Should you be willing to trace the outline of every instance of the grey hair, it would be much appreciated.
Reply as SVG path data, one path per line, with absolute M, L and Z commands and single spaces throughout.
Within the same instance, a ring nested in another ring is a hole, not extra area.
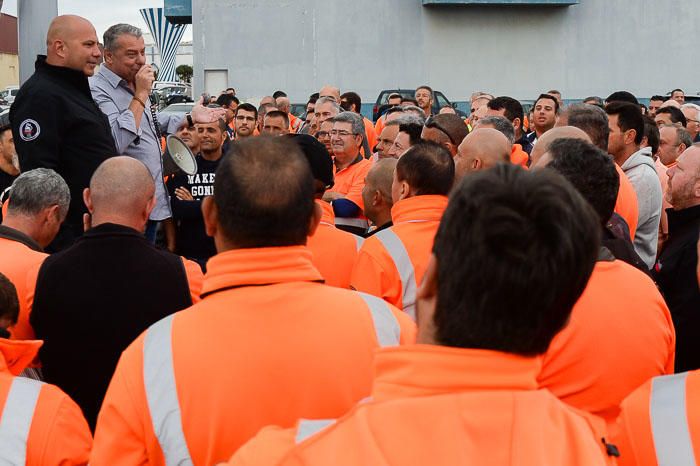
M 687 149 L 693 145 L 693 141 L 691 136 L 689 132 L 685 128 L 681 127 L 677 127 L 673 125 L 668 126 L 673 126 L 676 130 L 676 141 L 677 145 L 684 144 Z
M 353 112 L 345 111 L 340 113 L 331 120 L 335 123 L 338 122 L 350 123 L 352 126 L 352 133 L 356 135 L 365 135 L 365 130 L 364 123 L 362 117 L 358 114 Z
M 688 103 L 681 105 L 680 109 L 682 110 L 685 108 L 690 108 L 695 110 L 698 114 L 700 117 L 700 106 L 696 104 L 692 103 Z
M 388 125 L 394 122 L 399 125 L 404 124 L 416 124 L 422 126 L 424 125 L 425 121 L 424 119 L 416 115 L 412 114 L 407 114 L 396 118 L 396 119 L 389 122 L 386 124 Z
M 515 131 L 513 125 L 513 123 L 503 116 L 499 116 L 493 115 L 480 118 L 476 124 L 478 128 L 482 125 L 491 125 L 495 129 L 502 133 L 507 139 L 511 145 L 514 144 L 515 138 Z
M 124 23 L 120 23 L 110 27 L 104 32 L 103 36 L 104 50 L 115 51 L 117 47 L 116 43 L 119 37 L 126 34 L 138 38 L 142 38 L 142 32 L 140 28 Z
M 315 108 L 322 104 L 329 103 L 333 105 L 331 105 L 339 114 L 343 111 L 341 107 L 333 98 L 329 97 L 321 97 L 319 98 L 318 98 L 315 104 Z
M 11 187 L 8 205 L 8 212 L 18 213 L 30 216 L 35 215 L 45 209 L 54 205 L 58 205 L 61 218 L 65 218 L 71 199 L 69 187 L 62 177 L 53 170 L 45 168 L 38 168 L 23 173 L 15 179 Z
M 413 105 L 408 105 L 403 107 L 405 113 L 406 112 L 414 112 L 418 115 L 416 116 L 422 117 L 424 121 L 426 117 L 426 116 L 425 112 L 420 107 Z

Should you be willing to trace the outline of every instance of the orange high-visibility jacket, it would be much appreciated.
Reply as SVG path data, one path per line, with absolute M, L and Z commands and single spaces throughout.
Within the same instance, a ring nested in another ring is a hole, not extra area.
M 351 276 L 351 287 L 378 296 L 406 312 L 415 319 L 415 311 L 416 293 L 425 272 L 432 250 L 435 235 L 448 201 L 447 197 L 436 195 L 423 195 L 403 199 L 393 205 L 392 212 L 393 226 L 373 235 L 363 243 Z
M 510 162 L 515 165 L 521 166 L 523 168 L 527 170 L 528 169 L 529 155 L 522 148 L 521 144 L 513 144 L 510 157 Z
M 0 339 L 0 445 L 0 463 L 16 465 L 83 465 L 87 463 L 92 442 L 90 431 L 79 407 L 62 391 L 56 386 L 17 376 L 35 357 L 43 342 L 35 340 L 14 340 Z
M 638 224 L 638 201 L 636 192 L 633 186 L 624 172 L 616 163 L 615 167 L 618 173 L 620 181 L 620 185 L 617 200 L 614 211 L 620 215 L 627 223 L 630 231 L 631 239 L 633 242 Z
M 619 462 L 621 466 L 693 465 L 700 464 L 700 371 L 693 371 L 672 375 L 653 378 L 633 393 L 623 402 L 621 414 L 618 420 L 618 434 L 615 438 L 621 454 Z
M 363 121 L 365 128 L 365 133 L 370 151 L 373 151 L 377 143 L 377 138 L 378 134 L 375 129 L 375 125 L 367 118 L 363 117 Z M 365 154 L 365 158 L 368 158 L 367 154 Z
M 36 283 L 38 269 L 47 256 L 39 244 L 19 231 L 0 225 L 0 273 L 4 274 L 16 287 L 20 309 L 17 323 L 9 329 L 13 339 L 29 340 L 35 338 L 34 332 L 29 322 L 29 296 L 33 294 Z
M 537 378 L 541 386 L 548 389 L 566 403 L 602 417 L 612 426 L 619 413 L 619 405 L 630 392 L 654 376 L 673 373 L 675 349 L 675 332 L 668 307 L 651 279 L 642 272 L 622 261 L 601 260 L 597 262 L 584 292 L 574 307 L 567 327 L 554 338 L 544 358 L 542 371 Z
M 267 428 L 236 453 L 228 465 L 239 466 L 286 465 L 429 465 L 433 466 L 474 465 L 523 466 L 548 465 L 587 466 L 611 464 L 603 449 L 604 423 L 593 416 L 581 413 L 563 403 L 546 390 L 537 388 L 536 378 L 540 360 L 491 351 L 416 345 L 378 352 L 375 362 L 375 382 L 370 400 L 359 404 L 344 417 L 336 421 L 300 421 L 294 429 Z
M 325 284 L 347 289 L 350 285 L 350 276 L 360 247 L 364 239 L 360 237 L 341 230 L 335 227 L 335 219 L 332 206 L 326 202 L 317 199 L 317 203 L 323 211 L 321 221 L 313 236 L 308 237 L 307 246 L 312 254 L 312 263 L 319 271 L 325 280 Z
M 381 133 L 386 125 L 385 116 L 386 115 L 383 115 L 378 118 L 376 123 L 374 125 L 375 134 L 378 136 L 382 134 Z
M 365 184 L 365 179 L 369 171 L 373 165 L 371 161 L 362 158 L 358 156 L 358 161 L 339 171 L 335 171 L 334 176 L 334 185 L 330 190 L 344 195 L 346 199 L 350 200 L 364 210 L 364 206 L 362 196 L 362 190 Z
M 210 259 L 201 302 L 154 324 L 124 352 L 119 362 L 99 414 L 91 460 L 91 465 L 176 464 L 210 465 L 227 459 L 262 427 L 273 424 L 290 427 L 301 417 L 338 417 L 370 393 L 373 353 L 378 347 L 413 342 L 416 328 L 405 315 L 376 297 L 321 284 L 322 276 L 311 264 L 311 253 L 304 246 L 228 250 Z

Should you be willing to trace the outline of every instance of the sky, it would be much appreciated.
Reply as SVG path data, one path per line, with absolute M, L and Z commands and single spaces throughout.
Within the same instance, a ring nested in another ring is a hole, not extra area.
M 58 0 L 58 14 L 74 14 L 85 17 L 92 22 L 100 39 L 105 30 L 110 26 L 117 23 L 128 23 L 139 27 L 148 32 L 147 27 L 140 14 L 138 9 L 153 7 L 163 7 L 163 0 Z M 17 0 L 3 0 L 2 13 L 17 15 Z M 192 41 L 191 25 L 184 34 L 183 41 Z

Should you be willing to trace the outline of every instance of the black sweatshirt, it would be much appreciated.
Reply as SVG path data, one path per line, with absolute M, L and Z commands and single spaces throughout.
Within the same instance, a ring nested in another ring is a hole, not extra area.
M 201 266 L 211 257 L 216 254 L 213 238 L 206 236 L 203 217 L 201 210 L 201 202 L 204 197 L 213 195 L 214 187 L 215 172 L 221 159 L 214 161 L 205 160 L 199 153 L 196 157 L 198 170 L 196 175 L 187 175 L 183 173 L 179 173 L 166 182 L 171 199 L 173 217 L 176 227 L 176 253 L 190 259 L 196 260 Z M 183 187 L 189 190 L 193 197 L 194 201 L 184 201 L 177 198 L 174 190 L 179 187 Z

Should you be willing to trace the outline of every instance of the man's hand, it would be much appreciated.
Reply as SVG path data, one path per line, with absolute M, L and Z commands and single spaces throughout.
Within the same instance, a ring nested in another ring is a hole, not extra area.
M 192 118 L 195 123 L 200 123 L 204 124 L 213 123 L 220 119 L 226 120 L 226 109 L 222 108 L 208 108 L 204 106 L 202 97 L 201 96 L 196 105 L 192 109 L 190 113 Z
M 194 199 L 190 192 L 187 188 L 181 187 L 179 187 L 175 189 L 175 194 L 178 199 L 182 201 L 193 201 Z
M 331 191 L 326 191 L 323 196 L 322 199 L 324 201 L 329 202 L 336 201 L 334 200 L 345 198 L 345 196 L 337 192 Z
M 135 89 L 134 93 L 145 102 L 149 95 L 150 95 L 153 83 L 155 80 L 155 75 L 153 70 L 150 65 L 143 65 L 137 73 L 135 77 Z

